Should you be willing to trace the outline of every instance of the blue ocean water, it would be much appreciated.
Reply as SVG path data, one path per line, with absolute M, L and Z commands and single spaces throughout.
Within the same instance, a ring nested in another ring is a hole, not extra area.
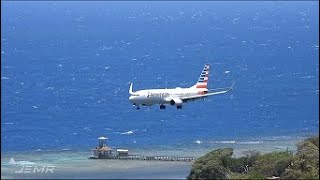
M 265 137 L 301 136 L 312 133 L 319 133 L 319 10 L 319 2 L 126 2 L 2 2 L 1 11 L 1 151 L 27 151 L 55 149 L 86 149 L 94 147 L 99 136 L 108 136 L 113 146 L 123 146 L 127 147 L 196 145 L 201 142 L 241 139 L 253 140 Z M 174 107 L 169 107 L 164 111 L 157 106 L 146 107 L 136 110 L 128 100 L 129 82 L 133 82 L 133 89 L 188 87 L 195 83 L 205 63 L 209 63 L 211 67 L 209 82 L 209 88 L 228 87 L 234 79 L 237 83 L 231 93 L 185 104 L 182 110 L 178 110 Z

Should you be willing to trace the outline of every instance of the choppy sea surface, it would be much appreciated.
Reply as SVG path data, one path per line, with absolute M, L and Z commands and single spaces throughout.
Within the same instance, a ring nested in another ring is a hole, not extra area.
M 262 150 L 269 150 L 293 148 L 295 142 L 311 135 L 319 133 L 319 5 L 317 1 L 300 2 L 122 2 L 1 2 L 1 149 L 3 153 L 62 151 L 66 150 L 85 151 L 97 146 L 97 136 L 107 136 L 111 147 L 129 148 L 141 152 L 164 151 L 170 154 L 191 154 L 200 155 L 217 147 L 234 146 L 243 149 L 254 148 Z M 210 89 L 230 86 L 234 79 L 236 83 L 232 92 L 185 104 L 181 111 L 169 105 L 166 110 L 160 110 L 158 106 L 144 107 L 137 111 L 128 100 L 129 82 L 133 82 L 133 89 L 189 87 L 195 83 L 205 63 L 211 64 L 209 83 Z

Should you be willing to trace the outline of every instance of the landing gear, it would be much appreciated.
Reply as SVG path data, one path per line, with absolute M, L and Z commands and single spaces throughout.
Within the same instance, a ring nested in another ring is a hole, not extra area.
M 137 106 L 136 109 L 139 110 L 140 108 L 141 107 Z
M 178 109 L 182 109 L 182 105 L 178 105 L 177 108 Z
M 160 107 L 160 109 L 165 109 L 167 107 L 165 105 L 161 104 Z

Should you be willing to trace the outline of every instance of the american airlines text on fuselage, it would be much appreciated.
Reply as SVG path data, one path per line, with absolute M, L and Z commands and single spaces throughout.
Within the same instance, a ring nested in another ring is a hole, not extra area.
M 147 97 L 147 98 L 154 97 L 160 97 L 162 98 L 172 96 L 187 95 L 193 95 L 196 93 L 154 93 L 148 92 Z

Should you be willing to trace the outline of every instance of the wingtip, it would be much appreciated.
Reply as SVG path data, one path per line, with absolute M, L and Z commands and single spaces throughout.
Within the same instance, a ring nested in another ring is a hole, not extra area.
M 133 94 L 133 86 L 132 82 L 130 82 L 129 93 L 129 94 Z
M 233 80 L 233 82 L 229 89 L 232 90 L 235 84 L 235 80 Z

